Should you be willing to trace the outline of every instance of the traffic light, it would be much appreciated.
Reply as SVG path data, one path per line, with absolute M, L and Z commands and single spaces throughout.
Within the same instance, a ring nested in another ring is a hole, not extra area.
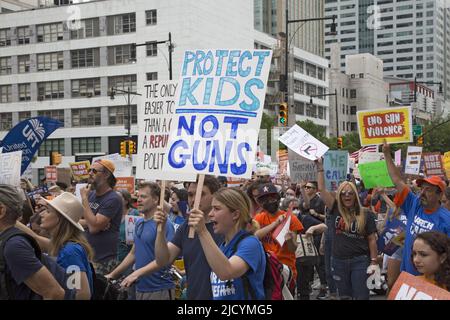
M 281 103 L 279 106 L 279 125 L 282 126 L 287 126 L 288 120 L 288 104 L 286 103 Z
M 127 141 L 122 141 L 120 144 L 120 154 L 122 157 L 126 157 L 127 155 Z
M 417 141 L 417 145 L 422 146 L 423 144 L 423 137 L 421 134 L 419 137 L 418 135 Z
M 129 154 L 136 154 L 136 143 L 132 140 L 130 140 L 128 141 L 129 145 L 129 150 L 128 148 Z
M 342 137 L 338 137 L 337 140 L 337 147 L 338 149 L 342 149 L 343 145 L 343 139 Z
M 62 160 L 62 155 L 60 153 L 53 151 L 51 151 L 50 158 L 50 165 L 57 165 L 61 164 Z

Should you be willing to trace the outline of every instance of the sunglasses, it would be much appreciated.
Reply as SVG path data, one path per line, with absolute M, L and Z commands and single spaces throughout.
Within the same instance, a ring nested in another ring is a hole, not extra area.
M 90 168 L 88 172 L 90 173 L 91 172 L 95 174 L 100 173 L 105 171 L 102 170 L 98 170 L 94 168 Z
M 341 196 L 352 196 L 356 194 L 352 191 L 341 191 Z
M 314 187 L 312 186 L 305 186 L 305 189 L 314 189 Z

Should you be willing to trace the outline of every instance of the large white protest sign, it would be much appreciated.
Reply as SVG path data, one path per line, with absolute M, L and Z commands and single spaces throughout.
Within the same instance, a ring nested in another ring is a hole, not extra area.
M 170 171 L 165 165 L 164 160 L 167 154 L 167 148 L 175 114 L 175 101 L 178 84 L 176 81 L 170 81 L 160 82 L 152 81 L 145 84 L 144 89 L 145 95 L 143 101 L 143 106 L 139 108 L 138 115 L 139 132 L 138 143 L 138 152 L 136 174 L 137 179 L 158 180 L 195 181 L 196 177 L 195 174 L 183 174 L 179 172 Z
M 408 146 L 405 167 L 405 174 L 419 175 L 421 161 L 422 147 L 410 146 Z
M 218 175 L 239 178 L 250 178 L 257 148 L 257 141 L 263 109 L 272 54 L 271 50 L 224 50 L 202 50 L 186 51 L 184 55 L 176 102 L 176 116 L 173 124 L 168 146 L 168 154 L 165 160 L 164 167 L 177 172 Z
M 10 185 L 19 186 L 20 184 L 20 178 L 22 159 L 22 151 L 15 151 L 17 152 L 4 153 L 0 154 L 0 184 L 6 184 Z
M 288 150 L 289 161 L 289 165 L 290 171 L 287 175 L 291 177 L 291 182 L 295 183 L 299 183 L 303 181 L 307 182 L 308 181 L 317 181 L 317 170 L 316 163 L 312 161 L 306 159 L 300 156 L 296 153 L 291 150 Z
M 76 185 L 75 191 L 75 195 L 81 202 L 82 200 L 81 193 L 81 189 L 87 186 L 89 184 L 85 183 L 79 183 L 77 184 Z
M 109 160 L 113 163 L 115 167 L 114 174 L 115 177 L 127 177 L 132 176 L 132 163 L 129 159 L 121 157 L 118 153 L 114 153 L 116 154 L 111 154 L 102 156 L 94 157 L 92 160 L 92 164 L 102 159 Z
M 295 125 L 279 138 L 279 142 L 280 141 L 293 151 L 305 158 L 313 161 L 318 159 L 330 149 L 324 144 L 315 138 L 299 126 Z

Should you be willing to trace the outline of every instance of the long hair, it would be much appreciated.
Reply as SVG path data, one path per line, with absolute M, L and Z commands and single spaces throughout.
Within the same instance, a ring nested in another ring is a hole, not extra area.
M 435 231 L 429 231 L 417 235 L 416 239 L 420 239 L 430 246 L 432 250 L 436 252 L 440 257 L 445 254 L 446 258 L 435 275 L 435 280 L 438 285 L 446 288 L 446 290 L 450 291 L 450 237 L 443 233 Z
M 224 205 L 232 212 L 238 210 L 240 213 L 238 223 L 240 228 L 249 232 L 254 233 L 259 227 L 256 221 L 253 220 L 251 214 L 252 205 L 250 199 L 245 192 L 237 188 L 220 188 L 213 196 L 215 199 Z
M 67 242 L 73 242 L 81 245 L 85 250 L 87 254 L 89 261 L 93 261 L 94 253 L 92 248 L 85 237 L 83 232 L 77 228 L 72 224 L 64 217 L 56 211 L 60 221 L 55 232 L 53 233 L 50 247 L 49 254 L 53 256 L 57 256 L 59 252 L 64 246 Z
M 126 208 L 128 209 L 133 208 L 132 203 L 132 199 L 131 194 L 127 191 L 129 190 L 121 189 L 117 191 L 117 192 L 121 194 L 124 199 L 126 203 Z
M 366 214 L 368 214 L 360 202 L 357 189 L 353 183 L 347 181 L 343 181 L 339 186 L 337 190 L 336 198 L 338 209 L 341 215 L 345 222 L 345 228 L 347 232 L 349 231 L 352 223 L 356 220 L 359 234 L 363 234 L 365 229 L 366 219 Z M 341 199 L 341 192 L 346 186 L 350 186 L 352 190 L 355 194 L 355 198 L 354 207 L 350 210 L 345 207 L 344 206 Z

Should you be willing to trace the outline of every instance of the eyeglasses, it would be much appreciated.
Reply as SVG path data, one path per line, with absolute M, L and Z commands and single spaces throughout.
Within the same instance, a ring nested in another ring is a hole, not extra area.
M 314 189 L 314 187 L 312 186 L 305 186 L 305 189 Z
M 356 194 L 352 191 L 341 191 L 341 196 L 352 196 Z
M 102 170 L 98 170 L 94 168 L 90 168 L 89 171 L 89 173 L 92 172 L 95 174 L 100 173 L 105 171 Z

